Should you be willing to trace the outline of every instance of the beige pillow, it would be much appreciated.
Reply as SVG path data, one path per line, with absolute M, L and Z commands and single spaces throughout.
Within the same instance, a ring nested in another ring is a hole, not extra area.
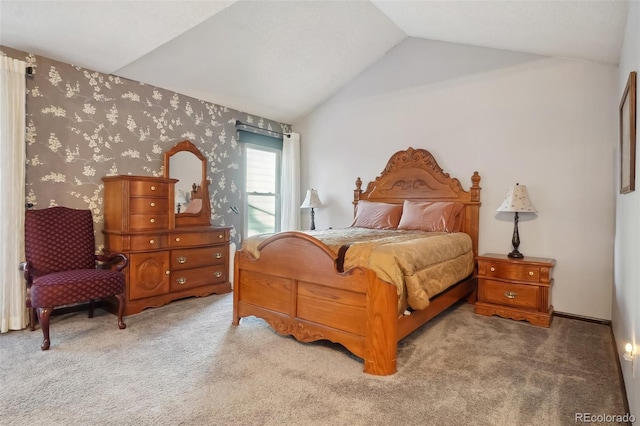
M 459 232 L 462 224 L 462 218 L 461 213 L 464 208 L 464 204 L 457 202 L 421 202 L 406 200 L 404 202 L 402 216 L 398 228 L 402 230 L 421 230 L 431 232 Z
M 358 227 L 376 229 L 396 229 L 401 218 L 403 206 L 400 204 L 393 204 L 378 202 L 372 202 L 364 200 L 360 200 L 357 205 L 356 216 L 351 226 Z

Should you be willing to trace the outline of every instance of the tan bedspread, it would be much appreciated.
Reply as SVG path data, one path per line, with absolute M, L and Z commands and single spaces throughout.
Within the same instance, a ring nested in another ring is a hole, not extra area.
M 408 306 L 415 310 L 427 308 L 429 299 L 471 274 L 474 261 L 471 238 L 467 234 L 413 231 L 376 230 L 361 228 L 345 228 L 343 229 L 304 232 L 321 241 L 333 250 L 337 257 L 341 245 L 352 244 L 346 252 L 344 267 L 345 271 L 356 266 L 366 267 L 374 271 L 380 279 L 396 285 L 399 298 L 399 312 L 403 312 Z M 242 245 L 242 249 L 248 251 L 254 258 L 259 258 L 258 245 L 274 234 L 264 234 L 247 238 Z

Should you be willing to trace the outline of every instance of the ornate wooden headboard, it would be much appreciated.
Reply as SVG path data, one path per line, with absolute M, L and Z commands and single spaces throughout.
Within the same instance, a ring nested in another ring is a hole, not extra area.
M 409 147 L 406 151 L 399 151 L 392 155 L 382 173 L 374 181 L 370 181 L 363 192 L 361 179 L 357 177 L 353 200 L 354 211 L 359 200 L 364 200 L 398 204 L 402 204 L 404 200 L 429 201 L 455 201 L 465 204 L 462 232 L 469 234 L 472 240 L 474 255 L 478 256 L 479 215 L 480 201 L 480 188 L 479 183 L 481 178 L 476 170 L 471 177 L 472 185 L 469 191 L 465 191 L 457 178 L 451 178 L 448 173 L 444 172 L 430 152 L 426 150 Z

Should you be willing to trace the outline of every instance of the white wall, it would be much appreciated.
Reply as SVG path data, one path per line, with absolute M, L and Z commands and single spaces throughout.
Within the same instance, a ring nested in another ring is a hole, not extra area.
M 495 212 L 509 188 L 517 182 L 526 186 L 539 214 L 530 220 L 522 215 L 520 223 L 521 251 L 524 255 L 557 258 L 552 302 L 556 311 L 610 320 L 613 271 L 613 253 L 618 94 L 616 67 L 581 61 L 567 60 L 447 43 L 408 38 L 307 117 L 293 124 L 294 131 L 301 133 L 302 189 L 316 188 L 327 207 L 316 211 L 316 226 L 320 228 L 349 226 L 352 216 L 352 191 L 357 175 L 367 184 L 382 171 L 392 153 L 410 146 L 427 149 L 435 156 L 441 167 L 468 188 L 474 169 L 481 174 L 480 252 L 508 253 L 511 249 L 513 215 Z
M 635 352 L 640 352 L 640 315 L 637 310 L 640 304 L 640 187 L 636 177 L 636 191 L 622 195 L 618 194 L 616 198 L 615 259 L 615 283 L 613 293 L 612 320 L 614 333 L 619 352 L 621 355 L 627 342 L 635 344 Z M 630 2 L 625 36 L 620 63 L 617 90 L 618 100 L 622 96 L 630 71 L 638 71 L 640 67 L 640 3 Z M 637 354 L 635 364 L 620 360 L 631 412 L 638 420 L 640 417 L 640 369 L 638 362 L 640 358 Z M 636 172 L 640 175 L 640 151 L 636 157 Z M 616 177 L 620 170 L 616 167 Z M 616 179 L 616 191 L 619 184 Z

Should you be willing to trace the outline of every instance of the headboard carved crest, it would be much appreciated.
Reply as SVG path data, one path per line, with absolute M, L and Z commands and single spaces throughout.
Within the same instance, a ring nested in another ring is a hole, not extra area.
M 434 190 L 435 188 L 427 183 L 424 179 L 401 179 L 392 184 L 391 187 L 394 188 L 396 187 L 405 190 L 420 189 L 428 188 L 426 189 Z
M 432 192 L 431 196 L 437 195 L 440 199 L 460 199 L 460 192 L 465 192 L 457 178 L 451 178 L 449 174 L 444 172 L 430 152 L 424 149 L 415 149 L 411 147 L 404 151 L 399 151 L 392 155 L 381 174 L 373 181 L 368 184 L 364 192 L 360 191 L 361 196 L 368 193 L 368 197 L 397 198 L 400 191 L 405 199 L 422 198 L 424 192 Z
M 400 167 L 406 167 L 408 163 L 415 163 L 420 166 L 433 168 L 433 170 L 445 175 L 448 177 L 449 175 L 444 173 L 442 169 L 438 164 L 430 152 L 424 149 L 415 149 L 410 147 L 405 151 L 398 151 L 391 157 L 381 175 L 384 175 Z

